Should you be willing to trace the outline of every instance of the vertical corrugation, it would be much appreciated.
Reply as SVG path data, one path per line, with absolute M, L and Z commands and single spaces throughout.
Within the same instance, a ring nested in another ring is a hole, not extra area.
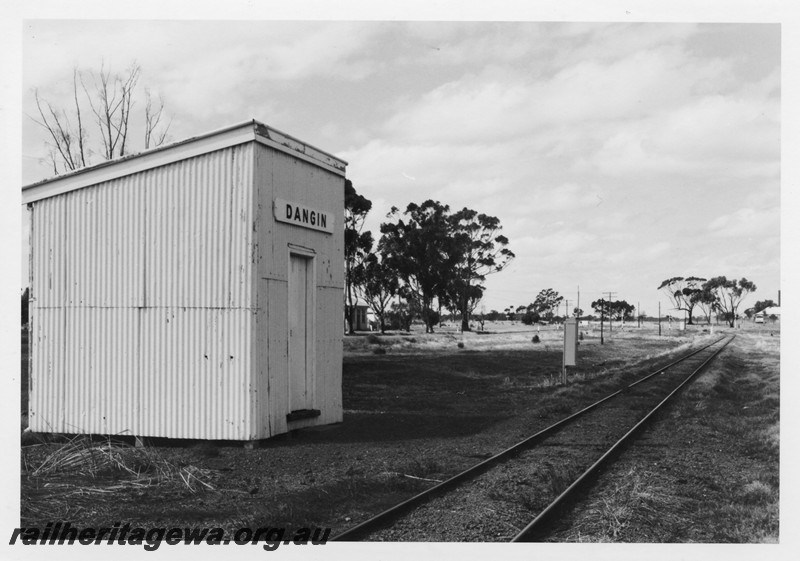
M 249 438 L 251 345 L 251 308 L 252 181 L 243 181 L 252 165 L 252 147 L 227 149 L 35 202 L 32 250 L 32 316 L 31 427 L 35 430 L 60 432 L 127 433 L 150 436 L 220 439 Z
M 32 324 L 30 347 L 32 365 L 29 410 L 29 423 L 32 430 L 39 432 L 64 432 L 63 415 L 63 360 L 64 312 L 63 308 L 39 308 L 34 311 L 35 320 Z
M 250 332 L 250 313 L 246 310 L 223 310 L 177 309 L 173 311 L 148 309 L 144 311 L 145 331 L 148 335 L 144 338 L 142 352 L 150 358 L 143 369 L 142 390 L 149 411 L 142 415 L 142 434 L 183 438 L 246 439 L 248 427 L 245 421 L 248 415 L 246 386 L 249 376 L 249 342 L 241 334 Z
M 139 187 L 134 178 L 123 178 L 112 183 L 101 184 L 61 196 L 67 205 L 65 234 L 70 273 L 67 304 L 72 306 L 111 307 L 141 306 L 143 302 L 143 292 L 140 279 L 143 266 L 142 239 L 143 199 L 135 194 Z
M 148 295 L 154 295 L 150 305 L 161 306 L 236 308 L 249 306 L 250 297 L 231 298 L 231 293 L 241 293 L 236 281 L 249 269 L 246 251 L 250 248 L 252 237 L 249 229 L 234 228 L 233 216 L 249 216 L 248 200 L 251 186 L 235 179 L 243 174 L 242 165 L 251 165 L 251 159 L 237 159 L 231 165 L 233 148 L 153 170 L 154 182 L 159 183 L 159 196 L 149 197 L 151 204 L 161 209 L 148 224 L 148 235 L 153 241 L 147 265 L 159 267 L 163 274 L 149 276 Z

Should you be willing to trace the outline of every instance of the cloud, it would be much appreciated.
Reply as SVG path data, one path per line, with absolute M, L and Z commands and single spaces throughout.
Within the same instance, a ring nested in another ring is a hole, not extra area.
M 719 216 L 708 225 L 708 231 L 713 235 L 721 237 L 747 237 L 752 236 L 761 237 L 778 234 L 780 230 L 780 210 L 778 206 L 766 209 L 755 209 L 747 207 L 739 209 L 732 213 Z
M 255 116 L 349 161 L 348 177 L 374 204 L 368 223 L 374 234 L 389 208 L 434 198 L 456 209 L 466 206 L 499 217 L 517 258 L 511 267 L 491 280 L 492 291 L 526 301 L 544 286 L 587 284 L 584 290 L 641 290 L 643 305 L 661 279 L 701 266 L 721 275 L 759 259 L 773 268 L 763 273 L 774 276 L 779 237 L 781 76 L 778 26 L 608 23 L 388 22 L 79 21 L 31 22 L 25 41 L 25 86 L 38 85 L 59 100 L 67 99 L 72 65 L 97 66 L 101 56 L 117 66 L 135 59 L 143 66 L 143 81 L 165 96 L 176 140 Z M 25 125 L 26 153 L 39 150 L 42 132 Z
M 754 175 L 774 174 L 777 148 L 777 102 L 764 96 L 764 91 L 727 94 L 732 88 L 731 63 L 717 59 L 697 60 L 677 46 L 662 46 L 614 59 L 578 61 L 545 79 L 511 66 L 500 69 L 491 66 L 478 73 L 468 73 L 426 91 L 418 97 L 407 98 L 375 131 L 384 146 L 435 145 L 461 151 L 461 146 L 506 145 L 510 157 L 523 152 L 519 144 L 527 143 L 527 152 L 535 158 L 563 158 L 576 174 L 602 173 L 612 175 L 640 172 L 714 172 L 734 161 L 737 170 Z
M 701 30 L 699 25 L 691 23 L 679 23 L 656 25 L 613 23 L 602 25 L 591 23 L 581 23 L 556 27 L 556 33 L 573 42 L 572 48 L 558 50 L 559 58 L 555 63 L 559 65 L 567 65 L 576 61 L 596 60 L 601 61 L 612 61 L 624 58 L 634 53 L 665 46 L 684 45 L 688 39 L 696 35 Z

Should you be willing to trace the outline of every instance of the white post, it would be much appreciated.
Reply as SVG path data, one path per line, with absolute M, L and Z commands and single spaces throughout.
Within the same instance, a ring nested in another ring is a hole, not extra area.
M 562 357 L 562 381 L 566 386 L 567 380 L 567 366 L 575 366 L 576 362 L 578 331 L 578 324 L 576 318 L 567 318 L 564 323 L 564 345 Z

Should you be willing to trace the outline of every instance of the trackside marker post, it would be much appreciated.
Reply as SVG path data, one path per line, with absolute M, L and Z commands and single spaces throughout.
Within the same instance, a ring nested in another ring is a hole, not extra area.
M 562 383 L 567 384 L 567 366 L 576 366 L 577 360 L 578 322 L 576 318 L 566 318 L 564 325 L 564 346 L 562 366 Z

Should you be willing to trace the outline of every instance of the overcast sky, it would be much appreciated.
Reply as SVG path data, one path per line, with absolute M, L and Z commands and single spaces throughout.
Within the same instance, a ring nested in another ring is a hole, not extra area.
M 55 105 L 69 103 L 72 68 L 123 70 L 134 60 L 143 68 L 140 84 L 163 96 L 172 122 L 169 136 L 175 141 L 254 118 L 349 161 L 347 174 L 359 192 L 374 202 L 367 226 L 376 233 L 390 208 L 434 198 L 456 210 L 466 207 L 498 217 L 517 259 L 506 270 L 488 278 L 485 311 L 531 303 L 542 288 L 553 288 L 575 304 L 578 286 L 583 310 L 605 290 L 655 316 L 660 299 L 665 314 L 669 303 L 656 289 L 663 279 L 674 276 L 745 276 L 759 287 L 750 301 L 778 298 L 780 271 L 781 26 L 774 24 L 460 22 L 278 22 L 87 20 L 25 20 L 23 32 L 22 68 L 23 112 L 35 115 L 31 88 Z M 41 158 L 46 154 L 44 131 L 26 117 L 22 125 L 23 185 L 53 175 Z

